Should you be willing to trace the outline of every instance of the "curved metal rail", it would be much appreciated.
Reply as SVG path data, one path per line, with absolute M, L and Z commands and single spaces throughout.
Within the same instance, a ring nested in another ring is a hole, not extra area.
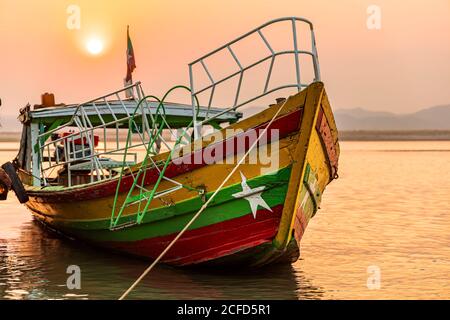
M 314 32 L 313 25 L 309 20 L 298 17 L 284 17 L 267 22 L 201 57 L 190 63 L 189 66 L 190 84 L 192 92 L 192 105 L 195 109 L 195 100 L 199 94 L 210 91 L 208 106 L 210 109 L 215 91 L 218 86 L 235 77 L 239 77 L 238 83 L 234 97 L 234 101 L 233 105 L 222 112 L 214 115 L 202 121 L 197 121 L 194 114 L 195 139 L 200 136 L 201 126 L 218 117 L 228 112 L 233 111 L 240 107 L 258 99 L 270 93 L 287 88 L 296 88 L 299 92 L 310 84 L 308 83 L 302 83 L 300 66 L 299 55 L 310 55 L 313 63 L 314 81 L 320 81 L 320 70 Z M 264 89 L 259 93 L 241 102 L 240 95 L 244 73 L 269 60 L 270 64 L 266 77 Z M 232 46 L 237 45 L 241 41 L 255 34 L 257 34 L 264 45 L 269 50 L 270 54 L 249 64 L 244 66 L 239 58 L 233 50 Z M 271 78 L 276 57 L 283 55 L 293 55 L 295 59 L 295 65 L 296 83 L 286 83 L 273 88 L 269 88 Z M 292 50 L 275 51 L 273 47 L 263 32 L 267 28 L 275 24 L 286 21 L 291 22 L 292 32 Z M 213 75 L 207 65 L 205 61 L 213 56 L 217 55 L 225 51 L 231 56 L 239 70 L 219 79 L 214 79 Z M 297 37 L 297 23 L 303 23 L 309 26 L 311 42 L 311 50 L 300 50 Z M 199 63 L 209 79 L 210 83 L 197 89 L 193 68 Z

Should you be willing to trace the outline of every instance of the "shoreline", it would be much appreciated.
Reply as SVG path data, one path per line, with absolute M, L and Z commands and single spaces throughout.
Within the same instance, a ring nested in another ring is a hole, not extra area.
M 339 140 L 342 141 L 450 141 L 450 130 L 411 130 L 405 131 L 365 130 L 353 130 L 351 131 L 343 130 L 339 132 Z M 0 142 L 20 142 L 21 136 L 21 132 L 0 132 Z
M 450 141 L 450 130 L 413 130 L 403 131 L 367 130 L 343 131 L 345 130 L 339 132 L 339 137 L 340 141 Z
M 0 132 L 0 142 L 20 142 L 21 138 L 21 132 Z

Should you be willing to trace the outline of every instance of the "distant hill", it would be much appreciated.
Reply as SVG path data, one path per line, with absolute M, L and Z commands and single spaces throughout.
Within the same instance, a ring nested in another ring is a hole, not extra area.
M 442 105 L 424 109 L 415 113 L 403 114 L 398 114 L 387 112 L 382 112 L 370 111 L 362 108 L 344 109 L 334 110 L 335 120 L 340 131 L 351 131 L 364 130 L 368 131 L 393 130 L 407 130 L 411 131 L 418 130 L 450 130 L 450 105 Z M 6 115 L 0 113 L 0 132 L 21 132 L 21 125 L 16 116 Z M 243 108 L 244 115 L 247 117 L 261 111 L 266 107 L 253 106 Z
M 370 111 L 360 108 L 335 110 L 334 115 L 339 130 L 351 131 L 354 130 L 450 130 L 450 105 L 443 105 L 429 108 L 413 113 L 405 114 L 396 114 L 388 112 L 376 112 Z
M 13 116 L 0 113 L 0 132 L 20 132 L 22 127 L 21 123 L 17 119 L 17 115 Z

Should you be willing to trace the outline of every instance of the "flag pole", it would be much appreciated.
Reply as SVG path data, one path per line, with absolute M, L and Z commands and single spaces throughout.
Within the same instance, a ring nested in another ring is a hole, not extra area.
M 133 47 L 129 32 L 129 25 L 127 25 L 127 49 L 126 53 L 127 63 L 127 71 L 126 76 L 124 80 L 124 86 L 127 87 L 131 86 L 133 84 L 132 73 L 136 67 Z M 126 97 L 134 99 L 134 93 L 132 88 L 130 88 L 126 90 Z

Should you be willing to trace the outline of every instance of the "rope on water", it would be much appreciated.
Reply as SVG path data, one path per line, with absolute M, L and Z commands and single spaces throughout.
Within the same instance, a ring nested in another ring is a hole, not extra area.
M 199 210 L 185 226 L 169 244 L 161 253 L 143 273 L 139 277 L 122 295 L 119 300 L 125 299 L 129 294 L 139 283 L 156 265 L 166 254 L 179 239 L 194 222 L 206 208 L 213 199 L 224 186 L 225 184 L 237 170 L 239 166 L 243 163 L 246 158 L 255 147 L 261 138 L 261 137 L 265 135 L 267 131 L 275 119 L 283 109 L 287 101 L 287 99 L 278 110 L 270 121 L 248 150 L 242 157 L 216 190 L 206 202 L 202 206 Z

